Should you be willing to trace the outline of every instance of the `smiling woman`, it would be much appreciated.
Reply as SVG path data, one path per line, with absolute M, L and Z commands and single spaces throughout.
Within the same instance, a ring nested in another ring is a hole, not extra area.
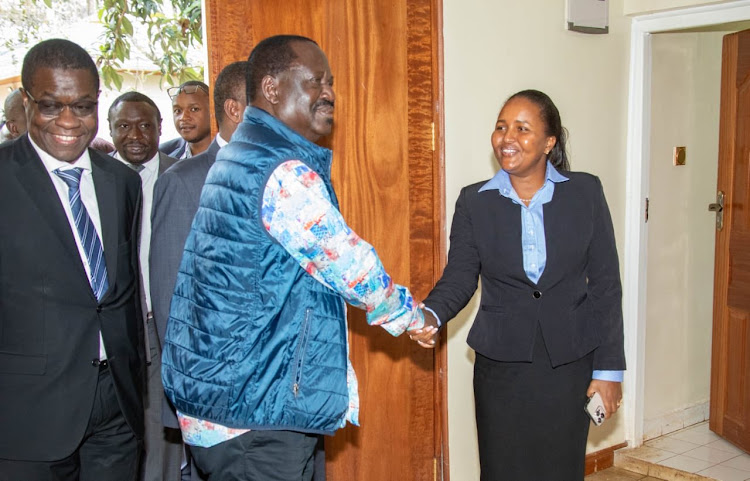
M 589 420 L 583 409 L 587 397 L 599 392 L 608 418 L 620 407 L 622 371 L 625 367 L 619 267 L 611 219 L 598 177 L 569 170 L 565 145 L 566 137 L 557 108 L 543 92 L 526 90 L 509 97 L 499 114 L 490 140 L 501 169 L 491 180 L 465 187 L 458 198 L 451 230 L 449 258 L 443 275 L 424 303 L 444 325 L 470 301 L 482 276 L 482 303 L 466 342 L 475 350 L 474 389 L 477 429 L 482 481 L 533 481 L 553 479 L 583 480 Z M 420 341 L 430 340 L 424 336 L 414 336 Z

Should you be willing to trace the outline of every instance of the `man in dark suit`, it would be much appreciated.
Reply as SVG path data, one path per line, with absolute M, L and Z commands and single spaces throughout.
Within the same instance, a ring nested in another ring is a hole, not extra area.
M 131 170 L 109 157 L 87 148 L 97 131 L 97 104 L 99 80 L 95 64 L 85 50 L 70 41 L 55 39 L 38 43 L 25 56 L 22 69 L 23 94 L 29 133 L 0 148 L 0 163 L 5 171 L 0 176 L 0 389 L 0 481 L 36 480 L 133 481 L 136 477 L 143 434 L 144 334 L 138 311 L 137 231 L 141 200 L 140 178 Z
M 180 137 L 161 144 L 159 150 L 164 153 L 178 159 L 188 158 L 204 152 L 211 143 L 211 133 L 209 103 L 209 89 L 205 83 L 195 80 L 185 82 L 179 86 L 171 88 L 167 91 L 172 103 L 173 120 Z
M 184 245 L 197 209 L 201 191 L 207 175 L 221 147 L 226 145 L 240 122 L 246 105 L 245 84 L 245 61 L 233 63 L 223 69 L 217 78 L 214 93 L 215 114 L 218 124 L 219 132 L 207 150 L 203 153 L 179 163 L 159 177 L 155 188 L 152 214 L 151 253 L 150 261 L 151 297 L 160 341 L 164 339 L 171 300 Z M 162 419 L 167 429 L 179 430 L 177 419 L 165 396 L 162 395 Z
M 147 370 L 148 383 L 144 399 L 145 415 L 145 446 L 140 479 L 149 481 L 179 480 L 183 453 L 179 437 L 172 432 L 165 432 L 161 419 L 163 391 L 161 379 L 161 350 L 152 313 L 149 284 L 149 258 L 151 230 L 151 215 L 154 186 L 158 177 L 178 161 L 158 151 L 162 120 L 158 106 L 148 97 L 138 92 L 127 92 L 116 99 L 110 107 L 108 115 L 110 131 L 116 150 L 115 157 L 140 174 L 143 198 L 139 247 L 139 262 L 142 282 L 140 295 L 144 326 L 146 334 Z
M 169 307 L 184 246 L 194 215 L 197 210 L 200 194 L 208 171 L 213 164 L 220 148 L 226 145 L 240 122 L 246 105 L 245 84 L 245 60 L 231 64 L 223 69 L 217 78 L 214 94 L 215 114 L 219 131 L 207 151 L 188 160 L 177 164 L 157 180 L 154 195 L 154 206 L 152 212 L 151 263 L 151 295 L 159 337 L 163 339 L 169 312 Z

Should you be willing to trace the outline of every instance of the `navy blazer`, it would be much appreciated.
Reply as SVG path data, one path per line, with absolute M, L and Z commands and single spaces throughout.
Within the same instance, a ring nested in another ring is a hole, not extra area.
M 159 151 L 164 154 L 177 159 L 180 159 L 185 152 L 186 147 L 187 143 L 182 137 L 179 137 L 163 142 L 159 145 Z
M 521 207 L 495 190 L 479 191 L 486 181 L 463 188 L 457 201 L 451 230 L 448 263 L 441 278 L 424 302 L 444 323 L 452 318 L 469 302 L 477 287 L 478 277 L 482 282 L 481 304 L 466 342 L 475 350 L 488 358 L 500 361 L 531 361 L 537 325 L 540 325 L 553 366 L 575 361 L 594 350 L 594 370 L 625 370 L 620 274 L 612 221 L 599 179 L 587 173 L 563 172 L 570 180 L 556 184 L 552 200 L 544 206 L 544 220 L 547 255 L 546 267 L 537 285 L 529 280 L 524 270 L 521 240 Z

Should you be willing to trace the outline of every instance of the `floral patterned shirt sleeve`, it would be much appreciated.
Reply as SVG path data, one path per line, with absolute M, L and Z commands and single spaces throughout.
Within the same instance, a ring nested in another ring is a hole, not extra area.
M 262 201 L 262 218 L 265 228 L 297 261 L 306 272 L 344 297 L 348 303 L 366 310 L 368 324 L 381 326 L 395 337 L 407 330 L 421 328 L 424 323 L 424 317 L 407 288 L 394 283 L 385 270 L 373 247 L 363 240 L 349 228 L 338 209 L 334 206 L 321 177 L 300 160 L 290 160 L 277 167 L 267 182 Z

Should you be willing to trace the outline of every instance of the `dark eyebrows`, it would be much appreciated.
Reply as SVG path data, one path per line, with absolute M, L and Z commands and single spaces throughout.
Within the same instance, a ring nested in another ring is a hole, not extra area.
M 59 101 L 55 94 L 50 92 L 44 92 L 38 96 L 33 96 L 38 100 L 46 100 L 55 102 Z M 85 102 L 91 101 L 95 102 L 99 101 L 97 96 L 91 96 L 88 92 L 86 94 L 74 100 L 72 103 Z M 47 98 L 43 98 L 46 96 Z
M 318 79 L 323 80 L 326 76 L 327 72 L 325 71 L 313 72 L 311 71 L 309 76 L 306 80 L 313 81 L 318 81 Z M 333 84 L 334 77 L 333 75 L 328 75 L 329 82 Z
M 192 102 L 184 106 L 178 103 L 173 103 L 172 108 L 175 109 L 175 108 L 186 109 L 193 107 L 196 107 L 203 108 L 203 107 L 200 102 Z
M 512 124 L 531 125 L 529 121 L 525 120 L 514 120 L 509 124 Z M 496 125 L 503 123 L 504 124 L 508 124 L 509 122 L 503 119 L 499 119 L 496 121 Z

